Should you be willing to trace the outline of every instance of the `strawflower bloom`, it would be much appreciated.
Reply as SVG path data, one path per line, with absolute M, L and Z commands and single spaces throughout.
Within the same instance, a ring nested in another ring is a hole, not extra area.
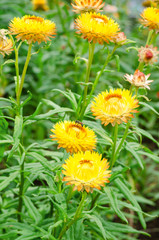
M 157 33 L 159 30 L 159 9 L 151 7 L 149 7 L 145 9 L 141 15 L 142 19 L 140 19 L 141 23 L 145 26 L 150 28 L 148 29 L 155 29 Z
M 5 36 L 8 34 L 8 31 L 4 29 L 1 29 L 0 32 L 0 54 L 2 54 L 4 58 L 5 54 L 9 55 L 13 50 L 13 45 L 11 39 L 9 39 Z
M 93 43 L 99 42 L 97 43 L 102 44 L 104 43 L 102 42 L 110 43 L 108 42 L 114 38 L 112 37 L 115 37 L 120 29 L 119 30 L 119 26 L 113 19 L 109 18 L 106 16 L 99 13 L 90 13 L 92 12 L 88 13 L 82 14 L 75 20 L 75 27 L 78 31 L 76 32 L 83 35 L 81 37 L 85 39 L 88 39 L 89 42 L 93 41 Z
M 28 43 L 36 42 L 40 43 L 44 41 L 45 42 L 49 41 L 50 39 L 55 37 L 56 31 L 55 23 L 50 21 L 51 20 L 45 20 L 44 18 L 35 16 L 26 15 L 21 18 L 18 17 L 13 19 L 10 24 L 10 26 L 9 28 L 11 32 L 11 34 L 16 35 L 17 35 L 16 38 L 23 41 L 27 40 Z
M 151 82 L 153 82 L 153 80 L 148 80 L 148 79 L 150 75 L 151 74 L 146 75 L 142 72 L 141 72 L 137 69 L 134 74 L 135 75 L 130 74 L 132 75 L 127 74 L 124 76 L 126 81 L 130 82 L 133 85 L 137 87 L 150 89 L 151 88 L 149 86 Z
M 109 164 L 106 159 L 102 159 L 102 155 L 96 152 L 86 151 L 85 153 L 81 152 L 79 152 L 69 157 L 66 161 L 62 166 L 64 170 L 62 171 L 65 176 L 62 181 L 67 181 L 66 185 L 74 185 L 73 191 L 74 190 L 82 191 L 85 190 L 88 192 L 93 192 L 93 188 L 99 189 L 100 190 L 102 186 L 109 182 L 109 177 L 111 176 L 109 168 Z
M 100 9 L 104 6 L 105 2 L 104 4 L 102 0 L 74 0 L 74 2 L 75 4 L 72 3 L 71 5 L 72 5 L 74 9 L 73 11 L 77 13 L 90 12 L 97 12 L 101 11 Z
M 86 127 L 82 124 L 74 121 L 66 121 L 66 120 L 63 122 L 56 123 L 51 131 L 53 132 L 53 135 L 50 136 L 52 139 L 57 141 L 59 145 L 58 144 L 58 148 L 63 147 L 61 148 L 65 148 L 67 152 L 74 153 L 81 151 L 92 150 L 96 148 L 96 137 L 94 131 Z
M 132 117 L 133 117 L 132 113 L 136 112 L 138 112 L 134 109 L 138 107 L 138 100 L 135 99 L 135 96 L 132 96 L 131 92 L 129 90 L 123 89 L 110 89 L 109 92 L 107 90 L 103 92 L 102 92 L 96 97 L 95 97 L 93 102 L 92 103 L 91 110 L 96 118 L 101 120 L 102 124 L 107 125 L 111 123 L 113 127 L 117 122 L 117 124 L 121 124 L 122 122 L 126 122 Z
M 157 62 L 158 58 L 159 51 L 157 51 L 157 47 L 153 47 L 153 45 L 146 45 L 145 47 L 141 47 L 138 51 L 139 52 L 138 57 L 139 55 L 139 60 L 140 62 L 144 62 L 146 64 L 152 64 L 156 62 Z
M 40 10 L 47 11 L 49 8 L 46 0 L 32 0 L 32 2 L 34 10 Z

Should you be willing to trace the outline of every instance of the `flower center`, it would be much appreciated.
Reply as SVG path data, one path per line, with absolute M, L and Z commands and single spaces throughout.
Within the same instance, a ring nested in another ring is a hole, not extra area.
M 93 165 L 91 161 L 86 159 L 85 159 L 83 160 L 82 160 L 79 162 L 82 168 L 85 169 L 90 169 Z
M 86 132 L 82 125 L 78 124 L 71 124 L 67 127 L 66 132 L 69 134 L 75 134 L 77 138 L 78 137 L 81 137 L 82 133 L 83 134 L 85 135 L 82 137 L 86 136 Z
M 145 77 L 144 73 L 139 71 L 140 70 L 136 70 L 134 76 L 133 81 L 132 79 L 133 83 L 145 83 Z
M 116 101 L 116 97 L 118 99 L 122 99 L 122 95 L 113 93 L 112 94 L 108 94 L 105 98 L 106 102 L 107 101 L 110 99 L 115 99 Z
M 44 19 L 40 17 L 32 16 L 28 17 L 28 16 L 23 20 L 25 21 L 27 21 L 25 22 L 32 20 L 30 21 L 43 22 L 44 20 Z
M 91 18 L 94 19 L 99 23 L 106 23 L 104 24 L 108 23 L 108 20 L 105 18 L 101 16 L 93 15 L 92 14 Z

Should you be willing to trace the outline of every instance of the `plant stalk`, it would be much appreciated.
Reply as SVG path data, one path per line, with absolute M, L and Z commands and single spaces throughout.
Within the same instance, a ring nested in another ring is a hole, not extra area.
M 84 88 L 84 92 L 82 104 L 80 111 L 81 110 L 78 118 L 80 119 L 78 120 L 82 120 L 83 118 L 84 113 L 87 106 L 87 100 L 88 84 L 90 76 L 90 72 L 93 59 L 95 46 L 95 43 L 89 43 L 89 56 L 87 66 L 86 76 L 85 83 L 86 84 Z
M 25 64 L 23 70 L 21 80 L 18 88 L 17 89 L 17 102 L 19 106 L 20 104 L 20 99 L 21 95 L 24 82 L 26 74 L 26 73 L 28 66 L 31 56 L 32 43 L 30 44 L 29 45 L 28 52 Z
M 114 134 L 113 139 L 114 139 L 113 143 L 112 156 L 110 162 L 110 170 L 112 168 L 115 162 L 116 158 L 116 145 L 117 141 L 118 129 L 118 123 L 116 123 L 114 129 Z
M 66 225 L 65 225 L 60 234 L 58 238 L 58 240 L 62 239 L 62 238 L 65 233 L 78 219 L 79 218 L 83 208 L 85 199 L 86 199 L 87 193 L 85 190 L 82 194 L 82 198 L 80 203 L 72 220 Z

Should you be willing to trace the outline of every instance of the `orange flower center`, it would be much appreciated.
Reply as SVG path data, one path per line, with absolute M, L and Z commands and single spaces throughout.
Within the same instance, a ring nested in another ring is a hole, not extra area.
M 108 101 L 110 99 L 119 98 L 117 99 L 122 99 L 122 95 L 113 93 L 111 94 L 110 94 L 104 98 L 106 99 L 104 100 Z
M 106 23 L 104 24 L 108 23 L 108 20 L 105 18 L 101 16 L 93 15 L 92 14 L 91 18 L 94 19 L 99 23 Z
M 43 22 L 45 20 L 43 18 L 34 16 L 29 16 L 31 17 L 26 17 L 25 16 L 24 21 L 27 22 L 30 20 L 36 21 L 39 22 Z
M 67 127 L 66 131 L 69 135 L 71 132 L 74 132 L 77 138 L 78 137 L 79 137 L 81 133 L 85 134 L 83 135 L 86 136 L 86 132 L 84 128 L 83 129 L 82 125 L 78 124 L 71 124 Z

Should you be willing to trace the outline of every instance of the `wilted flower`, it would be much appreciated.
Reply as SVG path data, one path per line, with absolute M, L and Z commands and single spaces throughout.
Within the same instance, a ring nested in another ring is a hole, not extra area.
M 156 7 L 157 5 L 155 2 L 155 0 L 146 0 L 141 4 L 145 7 Z
M 55 37 L 56 31 L 55 23 L 50 21 L 51 20 L 46 20 L 41 17 L 26 15 L 21 18 L 18 17 L 13 19 L 10 24 L 10 26 L 9 28 L 11 32 L 11 34 L 16 35 L 17 35 L 16 38 L 23 41 L 27 40 L 28 43 L 36 42 L 40 43 L 44 41 L 45 42 L 50 40 L 50 38 L 54 38 Z
M 107 89 L 105 92 L 101 92 L 97 97 L 95 97 L 93 102 L 92 103 L 91 110 L 96 118 L 101 120 L 102 124 L 107 125 L 111 123 L 113 127 L 117 122 L 117 124 L 121 124 L 122 122 L 126 122 L 132 117 L 133 117 L 132 113 L 137 112 L 137 110 L 133 110 L 138 107 L 138 100 L 136 100 L 134 95 L 133 97 L 130 91 L 125 89 L 110 89 L 108 93 Z
M 109 43 L 108 42 L 113 39 L 113 37 L 117 34 L 119 30 L 119 26 L 113 19 L 109 18 L 106 16 L 99 13 L 84 13 L 86 14 L 81 14 L 75 21 L 75 26 L 78 31 L 77 32 L 78 34 L 82 34 L 82 38 L 87 39 L 88 39 L 89 42 L 93 41 L 93 43 L 99 42 L 97 43 L 102 44 L 103 44 L 103 42 Z
M 5 29 L 1 29 L 0 32 L 0 54 L 2 54 L 4 58 L 5 54 L 9 55 L 13 50 L 13 44 L 10 38 L 9 40 L 6 36 L 9 32 Z
M 125 32 L 120 32 L 113 38 L 112 42 L 113 42 L 118 45 L 124 45 L 126 43 L 127 39 L 127 38 L 124 33 Z
M 93 188 L 99 189 L 100 190 L 102 186 L 109 182 L 109 177 L 111 176 L 109 168 L 109 164 L 106 159 L 102 159 L 102 155 L 95 152 L 86 151 L 85 153 L 81 152 L 75 154 L 67 159 L 65 164 L 61 166 L 65 169 L 62 171 L 64 175 L 66 175 L 63 179 L 63 181 L 67 181 L 66 185 L 74 185 L 74 189 L 73 190 L 83 191 L 84 190 L 93 192 Z
M 153 80 L 148 80 L 148 79 L 150 75 L 151 74 L 146 75 L 142 72 L 141 72 L 137 69 L 134 74 L 135 75 L 130 74 L 132 75 L 127 74 L 124 76 L 126 81 L 130 82 L 133 85 L 137 87 L 145 88 L 150 89 L 150 87 L 149 86 L 152 81 L 153 83 Z
M 47 11 L 49 8 L 46 0 L 32 0 L 34 10 L 40 10 Z
M 153 45 L 146 45 L 145 47 L 141 47 L 138 51 L 139 51 L 138 57 L 139 55 L 139 60 L 140 62 L 144 62 L 146 64 L 152 64 L 156 62 L 157 62 L 157 57 L 158 59 L 157 55 L 159 54 L 159 51 L 157 51 L 157 47 L 153 47 Z
M 159 9 L 151 7 L 148 8 L 146 8 L 141 15 L 142 19 L 140 19 L 141 23 L 145 26 L 150 28 L 148 29 L 155 29 L 157 33 L 159 30 Z
M 75 4 L 72 3 L 72 5 L 75 10 L 72 10 L 77 13 L 90 12 L 98 12 L 102 10 L 100 10 L 104 5 L 104 4 L 102 0 L 74 0 L 74 2 Z
M 52 139 L 57 141 L 59 145 L 58 148 L 63 147 L 61 148 L 65 148 L 67 152 L 74 153 L 80 151 L 92 150 L 96 148 L 96 137 L 94 131 L 86 127 L 82 124 L 74 121 L 63 121 L 65 122 L 60 122 L 55 124 L 53 129 L 50 130 L 54 133 L 50 136 Z

